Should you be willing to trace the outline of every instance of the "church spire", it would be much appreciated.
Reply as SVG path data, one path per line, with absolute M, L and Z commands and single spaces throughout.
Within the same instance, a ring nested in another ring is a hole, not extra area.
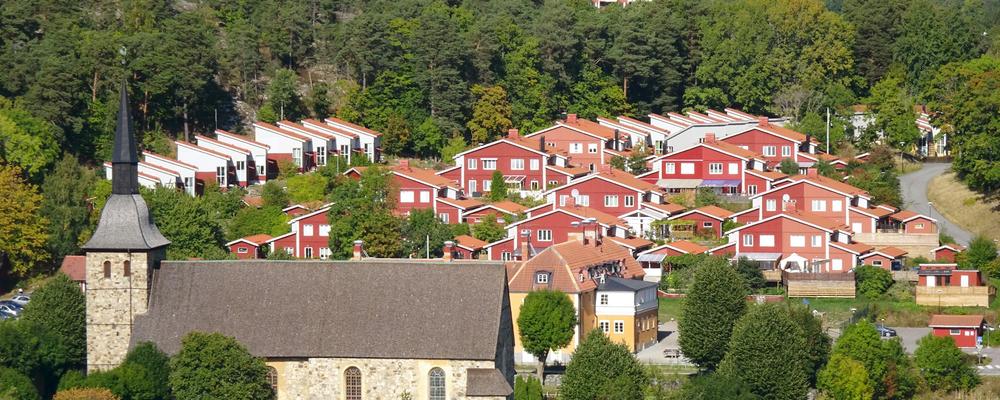
M 132 120 L 129 105 L 126 81 L 122 80 L 120 91 L 119 107 L 114 142 L 112 161 L 112 194 L 139 194 L 138 173 L 138 161 L 136 141 L 133 132 Z

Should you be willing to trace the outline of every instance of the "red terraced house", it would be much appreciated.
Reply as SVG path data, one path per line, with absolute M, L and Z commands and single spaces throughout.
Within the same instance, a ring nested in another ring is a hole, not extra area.
M 828 220 L 807 215 L 786 213 L 771 216 L 726 232 L 732 252 L 736 257 L 745 257 L 756 262 L 765 270 L 787 270 L 799 272 L 845 272 L 857 266 L 858 256 L 870 250 L 871 246 L 850 242 L 850 235 Z
M 256 234 L 237 239 L 226 244 L 230 253 L 235 255 L 236 259 L 255 259 L 266 258 L 263 250 L 265 246 L 273 237 L 266 234 Z
M 531 256 L 550 246 L 570 240 L 580 240 L 584 234 L 591 238 L 596 234 L 601 237 L 610 236 L 626 237 L 626 224 L 616 217 L 587 208 L 569 206 L 547 211 L 535 209 L 530 217 L 507 226 L 508 231 L 507 238 L 484 246 L 490 260 L 508 260 L 521 259 L 522 247 L 527 246 Z
M 480 223 L 487 215 L 491 215 L 496 218 L 497 223 L 506 224 L 504 216 L 516 217 L 524 213 L 529 207 L 507 200 L 485 204 L 464 214 L 462 218 L 464 222 L 473 225 Z
M 903 210 L 889 216 L 890 220 L 894 221 L 896 228 L 900 233 L 911 234 L 937 234 L 937 229 L 936 220 L 932 218 L 907 210 Z
M 787 178 L 787 175 L 777 171 L 767 171 L 751 169 L 747 169 L 743 179 L 745 191 L 746 194 L 752 196 L 772 189 L 775 187 L 775 183 Z
M 708 232 L 714 237 L 723 237 L 723 224 L 725 220 L 729 219 L 733 216 L 734 212 L 715 206 L 705 206 L 669 217 L 669 220 L 679 220 L 692 221 L 694 224 L 694 233 L 697 234 Z
M 181 141 L 175 141 L 177 148 L 177 160 L 193 165 L 198 167 L 198 171 L 196 174 L 197 179 L 206 182 L 214 181 L 221 188 L 226 188 L 237 183 L 236 176 L 230 157 L 226 154 L 214 151 L 210 149 Z
M 248 186 L 252 182 L 257 182 L 256 169 L 253 165 L 253 160 L 251 150 L 223 142 L 196 134 L 197 146 L 203 148 L 210 150 L 216 153 L 227 155 L 230 159 L 229 169 L 235 182 L 231 181 L 229 183 L 244 187 Z
M 589 207 L 601 212 L 617 216 L 639 209 L 641 204 L 645 202 L 658 204 L 663 202 L 663 193 L 657 186 L 641 180 L 626 172 L 613 169 L 606 165 L 601 172 L 576 179 L 565 185 L 550 190 L 544 193 L 547 202 L 563 207 L 572 199 L 574 204 L 584 207 Z
M 796 175 L 776 183 L 776 187 L 753 197 L 753 207 L 759 209 L 759 220 L 782 213 L 793 212 L 808 214 L 814 217 L 827 220 L 830 224 L 850 226 L 855 233 L 874 233 L 876 219 L 861 220 L 857 214 L 852 218 L 849 209 L 852 205 L 866 210 L 869 198 L 865 191 L 835 180 L 818 175 L 815 169 L 809 169 L 807 175 Z
M 215 129 L 216 141 L 250 151 L 250 158 L 247 165 L 249 175 L 247 181 L 252 184 L 257 184 L 265 182 L 267 178 L 267 155 L 270 147 L 262 143 L 256 142 L 245 136 L 232 133 Z
M 748 150 L 723 142 L 717 141 L 714 134 L 707 134 L 702 142 L 691 147 L 656 158 L 651 161 L 652 169 L 657 172 L 652 175 L 643 175 L 643 180 L 656 182 L 660 186 L 668 189 L 673 193 L 678 193 L 683 189 L 692 189 L 687 187 L 681 187 L 675 182 L 698 182 L 696 187 L 709 187 L 717 189 L 723 194 L 742 194 L 751 191 L 744 184 L 749 169 L 763 170 L 765 166 L 760 156 Z M 763 187 L 754 186 L 752 192 L 754 194 Z
M 966 249 L 965 247 L 957 244 L 946 243 L 932 250 L 931 251 L 935 260 L 941 261 L 945 261 L 950 263 L 954 263 L 956 254 Z
M 190 164 L 173 159 L 169 157 L 157 154 L 147 151 L 143 151 L 143 155 L 145 163 L 155 167 L 161 167 L 176 172 L 180 177 L 182 186 L 185 192 L 191 195 L 201 194 L 204 182 L 200 182 L 197 178 L 198 167 Z
M 278 175 L 278 160 L 292 161 L 298 168 L 300 172 L 311 169 L 310 161 L 312 157 L 312 143 L 310 139 L 302 135 L 264 122 L 257 122 L 253 124 L 256 141 L 269 146 L 270 150 L 267 155 L 267 179 L 272 179 Z
M 291 217 L 294 218 L 302 215 L 311 212 L 308 208 L 302 205 L 298 204 L 294 204 L 289 206 L 282 209 L 282 212 Z
M 613 129 L 588 120 L 578 118 L 576 114 L 569 114 L 564 121 L 558 121 L 556 125 L 531 133 L 525 137 L 532 139 L 545 136 L 545 146 L 567 154 L 570 159 L 570 165 L 585 168 L 592 171 L 599 170 L 600 166 L 610 162 L 611 156 L 606 153 L 604 149 L 622 150 L 627 136 Z
M 432 209 L 437 216 L 445 223 L 460 223 L 462 219 L 462 213 L 471 206 L 478 206 L 482 204 L 477 201 L 470 201 L 462 198 L 463 192 L 456 182 L 436 174 L 433 170 L 411 167 L 408 159 L 401 160 L 399 165 L 388 168 L 392 174 L 397 201 L 395 212 L 400 215 L 408 215 L 412 210 L 423 209 Z M 355 178 L 360 178 L 360 174 L 364 171 L 365 167 L 355 167 L 345 172 L 345 175 Z
M 296 133 L 309 139 L 312 144 L 312 155 L 311 164 L 318 167 L 325 166 L 330 155 L 335 154 L 334 151 L 336 144 L 336 136 L 324 130 L 310 128 L 287 120 L 278 121 L 278 126 L 283 129 Z
M 330 228 L 328 217 L 329 206 L 325 206 L 315 211 L 302 215 L 287 222 L 291 227 L 291 232 L 271 239 L 267 242 L 271 247 L 270 251 L 284 251 L 294 257 L 308 259 L 317 258 L 327 260 L 331 254 L 329 247 L 329 236 Z
M 643 202 L 637 210 L 626 212 L 618 217 L 627 222 L 633 232 L 637 235 L 643 237 L 650 237 L 656 239 L 660 239 L 668 237 L 667 226 L 661 225 L 658 231 L 654 229 L 653 222 L 663 220 L 685 211 L 685 207 L 680 205 L 668 203 L 662 204 Z
M 780 163 L 783 159 L 787 158 L 799 162 L 798 154 L 802 149 L 811 154 L 815 152 L 815 143 L 804 134 L 770 123 L 766 117 L 760 117 L 757 126 L 723 138 L 722 141 L 749 150 L 762 156 L 769 166 L 774 166 Z M 804 145 L 808 142 L 808 146 Z
M 455 259 L 478 259 L 481 252 L 487 244 L 485 241 L 480 240 L 468 235 L 460 235 L 455 238 L 455 244 L 453 248 L 453 253 L 452 257 Z
M 553 173 L 546 167 L 549 163 L 549 154 L 546 149 L 546 138 L 540 137 L 530 141 L 519 136 L 517 129 L 511 129 L 506 137 L 460 153 L 454 156 L 456 166 L 436 173 L 443 177 L 460 183 L 466 194 L 476 198 L 491 190 L 492 176 L 495 171 L 499 171 L 503 174 L 508 187 L 523 194 L 534 196 L 540 193 L 548 183 L 560 184 L 568 180 L 565 175 Z
M 325 118 L 324 122 L 328 125 L 336 129 L 355 134 L 356 137 L 352 147 L 365 156 L 373 163 L 377 163 L 381 161 L 381 139 L 382 133 L 347 121 L 332 117 Z

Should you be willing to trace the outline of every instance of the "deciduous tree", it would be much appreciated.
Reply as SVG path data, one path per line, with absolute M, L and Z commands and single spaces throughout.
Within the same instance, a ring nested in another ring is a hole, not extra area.
M 209 398 L 221 398 L 239 400 L 267 400 L 273 398 L 273 393 L 266 377 L 267 372 L 264 361 L 251 355 L 246 348 L 234 339 L 218 333 L 207 333 L 191 332 L 183 338 L 180 351 L 170 362 L 170 381 L 174 397 L 178 400 L 189 400 Z
M 48 222 L 41 214 L 39 208 L 43 201 L 36 188 L 23 180 L 21 169 L 11 165 L 0 165 L 0 271 L 20 276 L 26 275 L 50 257 L 46 249 Z
M 569 399 L 635 399 L 642 398 L 644 389 L 649 384 L 646 372 L 625 344 L 612 342 L 600 329 L 590 331 L 573 354 L 571 361 L 567 364 L 566 373 L 559 388 L 560 398 Z
M 545 290 L 531 291 L 525 298 L 520 308 L 517 325 L 523 348 L 539 360 L 537 373 L 540 382 L 544 382 L 544 369 L 546 360 L 550 351 L 560 349 L 568 345 L 574 334 L 574 330 L 577 324 L 576 312 L 573 303 L 565 293 L 559 291 Z
M 909 359 L 903 349 L 899 339 L 885 340 L 881 339 L 873 324 L 866 321 L 861 321 L 845 329 L 834 345 L 831 358 L 839 355 L 848 357 L 861 363 L 869 375 L 870 382 L 874 384 L 876 399 L 906 399 L 911 398 L 916 388 L 916 377 Z
M 64 345 L 70 351 L 67 355 L 70 362 L 75 365 L 82 365 L 86 358 L 86 320 L 85 316 L 86 300 L 78 284 L 72 281 L 65 274 L 58 274 L 33 293 L 31 302 L 25 307 L 22 318 L 25 322 L 32 323 L 54 334 Z
M 936 389 L 943 389 L 947 391 L 958 390 L 968 391 L 978 385 L 980 380 L 974 368 L 965 361 L 966 355 L 956 345 L 953 338 L 947 336 L 941 337 L 930 334 L 918 340 L 918 346 L 914 354 L 915 364 L 929 387 Z
M 873 398 L 875 388 L 863 364 L 844 355 L 838 354 L 832 357 L 824 368 L 819 372 L 817 388 L 832 399 L 839 400 L 869 400 Z
M 409 216 L 402 222 L 403 250 L 404 254 L 421 258 L 427 257 L 428 252 L 430 258 L 443 256 L 443 243 L 453 239 L 451 228 L 436 216 L 433 209 L 426 209 L 412 210 Z
M 40 400 L 40 396 L 29 378 L 16 370 L 4 367 L 0 367 L 0 398 L 7 400 Z
M 49 222 L 48 231 L 49 240 L 47 245 L 52 259 L 58 262 L 67 254 L 71 254 L 79 250 L 79 236 L 89 224 L 89 206 L 87 199 L 96 178 L 90 170 L 81 166 L 73 156 L 66 154 L 56 165 L 55 169 L 46 177 L 41 187 L 42 191 L 43 203 L 39 211 L 42 216 Z
M 498 201 L 505 200 L 508 195 L 508 190 L 506 182 L 501 171 L 497 170 L 493 172 L 491 179 L 491 185 L 489 193 L 489 201 Z
M 472 109 L 472 117 L 467 124 L 473 143 L 487 143 L 505 135 L 508 129 L 513 127 L 511 120 L 511 107 L 507 99 L 507 93 L 502 86 L 490 86 L 474 85 L 472 89 L 472 94 L 476 99 Z
M 747 306 L 746 296 L 747 290 L 745 282 L 725 258 L 711 257 L 698 263 L 694 276 L 694 281 L 691 285 L 684 303 L 679 321 L 679 345 L 685 356 L 702 369 L 714 370 L 727 352 L 734 326 L 746 310 Z
M 742 380 L 747 383 L 753 392 L 766 399 L 781 399 L 792 400 L 806 398 L 809 386 L 806 363 L 808 354 L 801 330 L 782 307 L 773 303 L 753 307 L 739 320 L 734 328 L 728 350 L 719 367 L 719 373 Z

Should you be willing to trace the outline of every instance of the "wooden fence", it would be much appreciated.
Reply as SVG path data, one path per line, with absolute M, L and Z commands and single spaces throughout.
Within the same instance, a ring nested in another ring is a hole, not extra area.
M 917 286 L 915 292 L 915 300 L 918 305 L 950 307 L 953 306 L 972 306 L 989 307 L 990 303 L 990 298 L 995 295 L 995 289 L 987 286 L 960 287 L 956 286 L 941 286 L 935 287 Z

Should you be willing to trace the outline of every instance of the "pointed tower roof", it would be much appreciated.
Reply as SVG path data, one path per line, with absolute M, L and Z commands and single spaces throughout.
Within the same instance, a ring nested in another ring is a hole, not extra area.
M 102 210 L 97 228 L 88 242 L 83 246 L 83 250 L 92 251 L 104 250 L 111 251 L 146 251 L 166 246 L 170 243 L 160 232 L 156 226 L 143 199 L 139 194 L 138 175 L 138 159 L 136 141 L 133 133 L 126 84 L 123 80 L 120 92 L 120 104 L 116 129 L 112 161 L 112 193 Z

